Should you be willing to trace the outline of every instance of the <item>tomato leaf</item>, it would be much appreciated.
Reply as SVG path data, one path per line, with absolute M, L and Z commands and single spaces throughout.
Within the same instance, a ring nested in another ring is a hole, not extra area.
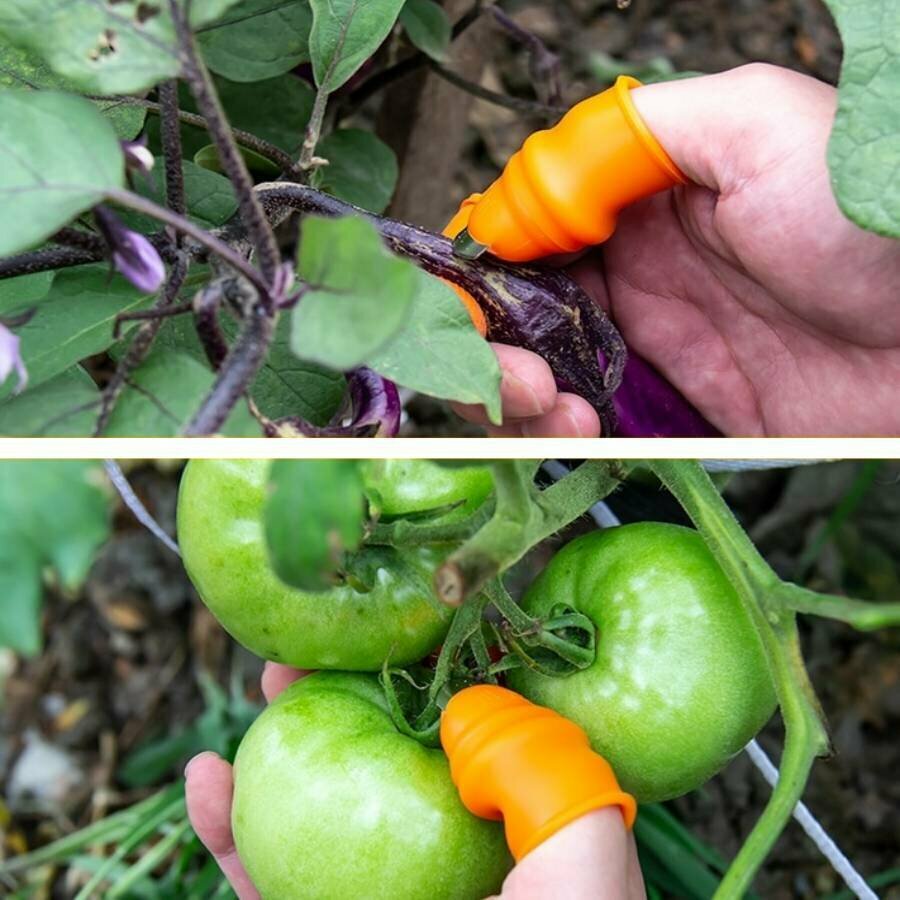
M 0 87 L 9 87 L 71 91 L 77 91 L 76 85 L 55 73 L 36 56 L 22 49 L 17 48 L 0 38 Z M 141 132 L 146 116 L 146 110 L 142 107 L 114 100 L 97 100 L 92 101 L 112 124 L 118 137 L 122 139 L 131 139 Z
M 154 351 L 129 380 L 114 408 L 103 436 L 110 437 L 169 437 L 180 433 L 193 416 L 202 399 L 211 388 L 215 377 L 212 371 L 190 355 L 169 350 L 162 349 Z M 231 436 L 259 436 L 260 428 L 243 403 L 238 403 L 218 433 Z
M 81 98 L 56 92 L 6 89 L 0 91 L 0 256 L 16 253 L 45 239 L 80 213 L 102 200 L 106 190 L 121 187 L 124 181 L 124 164 L 121 150 L 112 126 L 90 102 Z
M 400 15 L 400 20 L 411 42 L 419 49 L 438 62 L 445 62 L 451 38 L 452 28 L 446 13 L 440 5 L 432 0 L 406 0 Z
M 44 568 L 51 567 L 64 591 L 73 592 L 83 583 L 98 548 L 109 537 L 110 495 L 103 488 L 101 469 L 96 462 L 61 460 L 0 462 L 0 617 L 0 643 L 30 656 L 38 653 L 41 644 L 40 605 Z
M 374 226 L 359 217 L 331 219 L 308 217 L 303 220 L 298 274 L 312 287 L 301 299 L 291 315 L 291 348 L 299 358 L 320 363 L 333 369 L 346 370 L 360 365 L 401 330 L 411 305 L 416 282 L 416 269 L 412 264 L 393 255 L 385 248 Z
M 375 213 L 382 213 L 389 203 L 397 182 L 398 172 L 397 160 L 393 151 L 371 131 L 353 128 L 335 131 L 326 136 L 317 146 L 315 154 L 328 160 L 328 165 L 316 169 L 313 186 L 357 206 Z
M 844 44 L 844 54 L 838 92 L 838 108 L 828 148 L 828 163 L 837 200 L 844 214 L 861 227 L 886 236 L 900 237 L 900 180 L 897 176 L 897 162 L 900 157 L 900 44 L 897 39 L 900 29 L 900 7 L 895 0 L 825 0 L 834 17 Z
M 313 23 L 310 35 L 310 53 L 316 83 L 321 89 L 332 92 L 344 84 L 377 49 L 393 28 L 403 5 L 404 0 L 310 0 L 313 13 Z
M 19 396 L 0 402 L 0 436 L 46 437 L 55 436 L 86 436 L 91 434 L 98 407 L 99 390 L 86 371 L 79 366 L 74 366 Z
M 211 70 L 236 82 L 253 82 L 290 72 L 298 64 L 309 60 L 309 38 L 312 20 L 309 4 L 304 0 L 276 4 L 269 0 L 242 0 L 219 21 L 200 30 L 198 40 L 206 62 Z
M 0 33 L 16 45 L 27 48 L 40 55 L 55 72 L 69 79 L 79 89 L 87 93 L 106 95 L 137 92 L 151 88 L 162 80 L 176 76 L 180 70 L 174 30 L 166 0 L 121 0 L 115 3 L 62 0 L 3 0 L 0 10 Z M 194 28 L 215 21 L 239 0 L 194 0 L 190 4 L 190 21 Z
M 336 582 L 345 553 L 355 550 L 362 541 L 365 510 L 363 481 L 357 460 L 278 460 L 272 463 L 269 476 L 269 492 L 264 511 L 265 534 L 270 559 L 277 575 L 288 584 L 304 590 L 325 590 Z
M 494 353 L 477 332 L 460 300 L 445 283 L 417 269 L 414 300 L 402 330 L 385 346 L 366 358 L 365 364 L 382 375 L 404 386 L 431 396 L 467 403 L 484 404 L 491 420 L 497 423 L 501 421 L 500 390 L 501 373 Z
M 21 351 L 29 376 L 29 387 L 23 395 L 87 357 L 105 350 L 113 343 L 112 326 L 118 313 L 148 305 L 152 297 L 141 293 L 120 276 L 110 276 L 104 265 L 92 265 L 58 272 L 49 293 L 37 304 L 37 310 L 30 321 L 16 330 L 21 339 Z M 0 386 L 0 401 L 10 393 L 12 385 Z

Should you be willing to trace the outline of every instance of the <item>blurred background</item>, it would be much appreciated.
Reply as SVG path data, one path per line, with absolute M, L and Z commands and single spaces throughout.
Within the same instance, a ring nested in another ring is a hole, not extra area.
M 119 897 L 138 898 L 198 898 L 231 896 L 186 823 L 181 775 L 186 759 L 205 748 L 229 755 L 260 708 L 260 662 L 234 644 L 197 599 L 176 555 L 146 530 L 122 504 L 98 462 L 0 462 L 0 763 L 1 895 L 19 898 Z M 887 631 L 862 634 L 836 622 L 805 618 L 800 625 L 809 669 L 830 724 L 836 755 L 816 764 L 805 797 L 813 812 L 882 897 L 900 898 L 900 788 L 896 776 L 900 760 L 900 633 Z M 726 497 L 778 574 L 821 590 L 887 600 L 900 595 L 900 462 L 840 462 L 724 477 Z M 710 898 L 723 866 L 749 832 L 770 791 L 744 753 L 704 788 L 669 804 L 644 808 L 638 835 L 652 897 Z M 839 879 L 796 825 L 790 824 L 756 882 L 757 896 L 776 899 L 842 897 Z M 180 462 L 145 462 L 124 465 L 138 497 L 172 535 Z M 685 521 L 677 505 L 649 479 L 634 479 L 609 502 L 621 520 Z M 595 525 L 586 518 L 521 562 L 509 579 L 514 589 L 526 585 L 559 543 Z M 761 734 L 761 744 L 777 761 L 782 736 L 776 721 Z M 29 870 L 16 873 L 17 858 L 30 850 L 37 853 Z

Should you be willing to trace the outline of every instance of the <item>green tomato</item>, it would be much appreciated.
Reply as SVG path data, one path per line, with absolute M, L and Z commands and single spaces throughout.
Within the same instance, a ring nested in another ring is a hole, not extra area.
M 509 673 L 510 685 L 535 702 L 552 708 L 583 726 L 596 750 L 610 762 L 623 788 L 645 803 L 682 795 L 707 781 L 758 732 L 774 711 L 776 701 L 762 645 L 736 593 L 697 532 L 676 525 L 641 523 L 591 533 L 575 540 L 559 551 L 525 594 L 522 606 L 533 615 L 546 615 L 555 604 L 567 604 L 590 618 L 597 628 L 597 656 L 591 667 L 564 678 L 551 678 L 523 669 Z
M 493 491 L 493 477 L 489 467 L 476 465 L 459 468 L 449 468 L 428 460 L 367 460 L 362 463 L 364 484 L 373 494 L 382 516 L 389 519 L 457 505 L 448 513 L 447 517 L 461 518 L 475 511 Z
M 429 749 L 397 731 L 389 715 L 380 686 L 373 676 L 328 672 L 305 677 L 287 689 L 261 715 L 245 735 L 236 757 L 232 824 L 238 854 L 264 900 L 345 900 L 364 897 L 370 900 L 479 900 L 497 891 L 511 864 L 500 824 L 476 818 L 464 808 L 450 777 L 448 762 L 442 750 Z
M 399 667 L 422 659 L 442 641 L 453 612 L 434 597 L 431 577 L 448 551 L 429 547 L 403 551 L 388 547 L 367 546 L 350 558 L 351 580 L 321 592 L 308 592 L 292 588 L 277 577 L 269 562 L 262 521 L 269 462 L 264 460 L 191 460 L 182 475 L 178 503 L 178 533 L 185 569 L 207 606 L 233 638 L 261 657 L 298 667 L 379 671 L 386 660 Z

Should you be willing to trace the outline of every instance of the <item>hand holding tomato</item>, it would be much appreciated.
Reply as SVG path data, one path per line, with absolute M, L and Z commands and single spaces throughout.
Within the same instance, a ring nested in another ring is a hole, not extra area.
M 606 808 L 593 811 L 569 824 L 522 859 L 503 882 L 499 900 L 535 900 L 559 896 L 561 891 L 572 898 L 608 898 L 618 900 L 641 900 L 645 895 L 633 836 L 625 827 L 618 808 Z M 186 796 L 189 817 L 197 835 L 216 860 L 240 900 L 259 900 L 260 895 L 238 854 L 232 824 L 232 803 L 234 791 L 234 774 L 230 765 L 213 753 L 200 753 L 186 767 Z M 466 900 L 478 900 L 479 895 L 471 893 L 472 886 L 492 877 L 491 873 L 466 872 L 465 864 L 478 864 L 481 860 L 471 860 L 444 873 L 450 896 Z M 262 681 L 263 696 L 270 702 L 306 673 L 270 662 L 266 664 Z M 376 856 L 369 864 L 373 866 L 371 888 L 367 896 L 376 896 L 380 867 L 386 863 L 384 858 Z M 348 848 L 335 848 L 337 866 Z M 330 861 L 319 857 L 316 862 L 327 870 Z M 413 897 L 420 886 L 408 885 L 408 895 Z M 423 882 L 434 878 L 434 873 L 422 872 Z M 451 857 L 454 834 L 447 837 Z M 500 854 L 500 863 L 506 868 L 505 854 Z M 452 861 L 444 860 L 440 864 L 449 867 Z M 415 823 L 409 823 L 410 831 L 417 829 Z

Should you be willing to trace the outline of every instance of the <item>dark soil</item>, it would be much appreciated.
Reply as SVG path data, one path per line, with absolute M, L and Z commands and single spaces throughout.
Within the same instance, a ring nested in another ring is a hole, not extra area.
M 4 838 L 6 854 L 46 842 L 143 796 L 147 791 L 127 789 L 116 773 L 134 747 L 193 723 L 205 708 L 197 677 L 210 672 L 224 687 L 236 672 L 249 698 L 258 701 L 259 662 L 235 646 L 197 600 L 176 558 L 120 509 L 113 538 L 102 551 L 80 596 L 66 599 L 50 594 L 46 619 L 47 648 L 38 659 L 9 665 L 0 746 L 0 779 L 13 818 Z M 900 864 L 900 788 L 896 775 L 900 762 L 900 636 L 895 632 L 860 634 L 838 624 L 807 618 L 802 635 L 810 673 L 828 717 L 834 741 L 834 756 L 816 764 L 804 800 L 866 877 Z M 860 463 L 845 463 L 794 471 L 738 476 L 729 486 L 728 497 L 772 563 L 786 576 L 797 577 L 798 562 L 818 538 L 837 504 L 860 474 Z M 860 502 L 813 559 L 804 583 L 838 593 L 849 588 L 871 598 L 896 599 L 900 590 L 900 489 L 900 464 L 884 465 Z M 702 789 L 673 803 L 672 807 L 697 835 L 730 859 L 757 818 L 770 791 L 744 754 Z M 757 880 L 756 889 L 763 898 L 821 898 L 842 885 L 797 825 L 790 825 Z M 10 774 L 26 746 L 37 738 L 64 752 L 69 770 L 42 787 L 44 801 L 12 796 Z M 168 531 L 173 532 L 178 469 L 144 465 L 129 473 L 139 494 Z M 614 509 L 623 520 L 648 518 L 679 520 L 680 510 L 654 487 L 635 485 L 617 496 Z M 776 761 L 781 744 L 780 728 L 775 722 L 761 734 L 761 742 Z M 549 547 L 527 562 L 531 571 L 548 557 Z M 160 779 L 160 783 L 177 776 L 183 759 Z M 525 584 L 531 573 L 518 571 L 513 584 Z M 897 899 L 900 889 L 893 886 L 880 895 Z M 71 897 L 60 881 L 54 897 Z M 575 530 L 591 527 L 585 519 Z

